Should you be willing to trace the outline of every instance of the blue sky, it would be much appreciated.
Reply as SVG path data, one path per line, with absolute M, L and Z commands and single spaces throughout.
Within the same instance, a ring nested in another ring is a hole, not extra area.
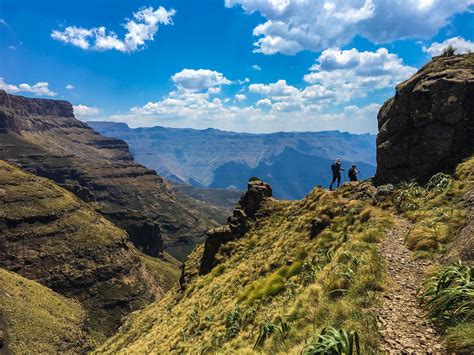
M 452 44 L 462 52 L 474 49 L 474 0 L 357 0 L 349 2 L 342 0 L 204 0 L 65 1 L 1 0 L 0 8 L 0 87 L 12 93 L 27 96 L 69 100 L 74 104 L 77 117 L 83 120 L 102 120 L 123 121 L 134 127 L 159 125 L 176 127 L 213 128 L 252 132 L 322 130 L 335 129 L 360 133 L 377 131 L 376 115 L 381 104 L 394 93 L 395 84 L 406 79 L 447 45 Z

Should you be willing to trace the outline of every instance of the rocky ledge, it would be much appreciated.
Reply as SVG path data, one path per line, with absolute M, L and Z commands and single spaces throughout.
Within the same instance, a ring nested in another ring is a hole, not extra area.
M 206 274 L 212 270 L 218 263 L 216 256 L 222 244 L 241 237 L 248 231 L 250 225 L 262 215 L 260 211 L 262 206 L 267 200 L 272 199 L 272 190 L 269 184 L 256 179 L 248 182 L 248 188 L 247 192 L 243 194 L 233 211 L 233 215 L 228 218 L 228 224 L 208 231 L 200 266 L 199 271 L 200 274 Z

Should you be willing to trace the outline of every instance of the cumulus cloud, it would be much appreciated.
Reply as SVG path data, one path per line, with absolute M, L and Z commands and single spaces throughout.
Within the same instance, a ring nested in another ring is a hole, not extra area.
M 81 104 L 77 105 L 73 105 L 74 113 L 75 115 L 80 117 L 87 116 L 98 115 L 96 114 L 100 113 L 100 109 L 99 109 L 95 107 L 91 107 L 84 105 Z
M 263 69 L 258 65 L 256 64 L 252 66 L 252 69 L 256 71 L 260 71 Z
M 232 83 L 231 81 L 226 78 L 223 74 L 216 71 L 205 69 L 200 69 L 196 70 L 192 69 L 185 69 L 173 75 L 171 79 L 179 89 L 189 90 L 194 91 L 199 91 L 222 85 L 228 85 Z
M 54 39 L 62 42 L 71 44 L 80 48 L 101 51 L 113 49 L 125 53 L 131 53 L 136 51 L 142 49 L 147 41 L 153 41 L 160 25 L 168 25 L 172 24 L 172 18 L 176 13 L 175 9 L 167 10 L 161 6 L 155 10 L 151 7 L 144 8 L 132 14 L 134 18 L 129 20 L 123 25 L 126 31 L 123 38 L 119 38 L 115 32 L 109 31 L 103 26 L 87 29 L 87 28 L 72 26 L 66 27 L 63 31 L 57 30 L 52 30 L 51 37 Z
M 4 90 L 10 93 L 18 93 L 23 92 L 32 93 L 39 96 L 56 96 L 57 93 L 49 89 L 49 84 L 46 82 L 38 82 L 32 85 L 24 83 L 17 85 L 9 84 L 5 82 L 3 78 L 0 78 L 0 89 Z
M 341 0 L 225 0 L 225 5 L 229 7 L 240 5 L 247 14 L 258 12 L 267 20 L 254 28 L 253 33 L 258 38 L 255 44 L 255 51 L 268 55 L 279 53 L 292 55 L 303 50 L 320 51 L 326 48 L 343 46 L 348 43 L 357 35 L 363 36 L 375 43 L 387 43 L 397 39 L 414 38 L 425 39 L 430 38 L 446 25 L 454 14 L 466 11 L 474 4 L 474 0 L 415 0 L 411 1 L 401 0 L 357 0 L 353 1 Z
M 305 81 L 311 84 L 318 84 L 327 90 L 337 93 L 337 101 L 346 101 L 354 97 L 365 97 L 369 92 L 394 86 L 398 83 L 408 78 L 416 72 L 416 68 L 404 65 L 402 59 L 395 54 L 390 53 L 384 48 L 379 48 L 376 52 L 365 51 L 361 52 L 354 48 L 349 50 L 342 50 L 333 48 L 323 51 L 317 60 L 315 65 L 310 68 L 311 72 L 304 77 Z
M 450 38 L 440 43 L 436 42 L 432 43 L 429 47 L 423 46 L 422 48 L 424 52 L 428 53 L 432 56 L 437 56 L 441 54 L 446 47 L 451 46 L 456 49 L 456 54 L 462 54 L 474 51 L 474 43 L 459 36 L 457 37 Z
M 235 95 L 235 101 L 240 102 L 245 101 L 247 99 L 246 95 L 242 94 L 239 94 Z
M 75 88 L 74 85 L 70 84 L 67 84 L 66 87 L 67 90 L 73 90 Z

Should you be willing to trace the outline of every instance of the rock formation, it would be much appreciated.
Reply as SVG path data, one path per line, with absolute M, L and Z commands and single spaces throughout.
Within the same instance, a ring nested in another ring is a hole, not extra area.
M 395 96 L 384 103 L 378 115 L 379 133 L 377 137 L 377 171 L 375 180 L 377 184 L 413 180 L 426 181 L 434 174 L 440 172 L 452 173 L 456 164 L 474 153 L 474 53 L 447 57 L 437 57 L 418 71 L 413 77 L 397 86 Z
M 272 198 L 272 190 L 269 184 L 256 179 L 248 182 L 248 191 L 243 195 L 234 209 L 233 215 L 229 217 L 227 225 L 215 228 L 208 231 L 200 266 L 199 271 L 200 274 L 207 274 L 217 265 L 218 261 L 215 256 L 219 251 L 221 245 L 238 238 L 242 236 L 247 232 L 249 225 L 262 215 L 260 210 L 264 202 Z
M 156 284 L 152 276 L 143 268 L 137 251 L 129 241 L 125 231 L 117 227 L 97 213 L 85 203 L 69 192 L 59 187 L 49 180 L 24 172 L 5 162 L 0 161 L 0 267 L 4 268 L 47 286 L 57 293 L 80 300 L 89 314 L 89 325 L 97 333 L 108 335 L 119 325 L 123 315 L 148 303 L 164 293 L 161 285 Z
M 152 170 L 146 168 L 134 161 L 125 142 L 121 140 L 102 136 L 83 123 L 74 118 L 72 105 L 65 101 L 34 99 L 10 95 L 0 89 L 0 158 L 35 174 L 49 178 L 87 202 L 92 202 L 100 213 L 119 226 L 126 229 L 132 241 L 147 254 L 155 256 L 163 252 L 163 245 L 175 256 L 182 258 L 200 241 L 207 230 L 218 224 L 212 216 L 217 210 L 205 205 L 178 192 Z

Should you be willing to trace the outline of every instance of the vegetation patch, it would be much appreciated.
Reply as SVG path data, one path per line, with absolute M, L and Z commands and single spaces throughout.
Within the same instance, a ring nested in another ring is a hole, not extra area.
M 0 268 L 0 312 L 5 318 L 9 342 L 8 346 L 11 353 L 24 354 L 31 353 L 32 349 L 37 353 L 55 353 L 64 352 L 79 353 L 87 350 L 89 346 L 85 329 L 86 313 L 79 302 L 62 296 L 34 281 L 29 280 L 12 272 Z

